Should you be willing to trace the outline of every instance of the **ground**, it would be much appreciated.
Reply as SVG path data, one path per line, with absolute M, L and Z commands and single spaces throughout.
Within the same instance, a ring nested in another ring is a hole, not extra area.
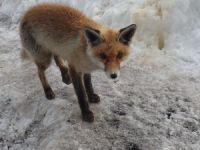
M 93 75 L 93 82 L 95 90 L 101 97 L 101 102 L 98 104 L 91 104 L 91 108 L 95 115 L 95 119 L 94 123 L 87 123 L 82 121 L 78 103 L 72 85 L 66 85 L 62 82 L 60 73 L 54 62 L 47 72 L 48 79 L 56 95 L 56 99 L 51 101 L 47 100 L 44 95 L 37 73 L 35 65 L 29 61 L 22 61 L 19 55 L 21 48 L 17 27 L 12 25 L 6 18 L 0 16 L 0 116 L 0 149 L 3 150 L 105 150 L 200 150 L 200 92 L 200 74 L 193 75 L 192 73 L 183 71 L 178 67 L 170 68 L 170 65 L 147 65 L 147 63 L 139 63 L 144 61 L 141 55 L 135 56 L 131 55 L 129 62 L 121 71 L 120 82 L 113 83 L 107 79 L 103 72 L 95 72 Z M 144 50 L 149 51 L 148 47 Z

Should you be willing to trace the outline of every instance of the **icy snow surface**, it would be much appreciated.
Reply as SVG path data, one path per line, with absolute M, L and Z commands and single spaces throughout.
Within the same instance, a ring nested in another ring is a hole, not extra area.
M 50 83 L 56 94 L 56 99 L 53 101 L 48 101 L 44 96 L 41 85 L 37 76 L 36 68 L 33 63 L 21 61 L 19 57 L 21 46 L 19 41 L 18 28 L 20 17 L 30 6 L 43 2 L 50 2 L 50 0 L 0 0 L 0 150 L 103 150 L 187 150 L 200 150 L 200 41 L 200 0 L 61 0 L 53 1 L 67 4 L 79 9 L 97 21 L 109 26 L 121 28 L 132 23 L 136 23 L 138 27 L 132 46 L 133 51 L 129 60 L 125 67 L 121 70 L 121 75 L 120 82 L 115 84 L 109 81 L 102 72 L 93 73 L 93 78 L 95 90 L 101 97 L 101 104 L 91 105 L 96 118 L 95 122 L 91 124 L 82 122 L 79 109 L 72 85 L 66 86 L 61 81 L 60 73 L 54 63 L 47 72 Z

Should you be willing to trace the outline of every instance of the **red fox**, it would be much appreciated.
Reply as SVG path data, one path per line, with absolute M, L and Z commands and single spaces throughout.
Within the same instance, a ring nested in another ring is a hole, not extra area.
M 118 78 L 121 64 L 128 56 L 130 52 L 129 46 L 132 38 L 136 30 L 136 25 L 133 24 L 121 29 L 112 29 L 97 23 L 76 9 L 60 4 L 40 4 L 29 9 L 22 18 L 20 25 L 20 35 L 22 46 L 23 46 L 22 55 L 26 55 L 33 59 L 38 69 L 38 75 L 41 82 L 47 99 L 54 99 L 55 95 L 46 78 L 45 71 L 50 64 L 53 57 L 61 72 L 63 82 L 67 84 L 73 83 L 74 89 L 77 96 L 82 115 L 83 121 L 92 122 L 94 121 L 94 117 L 93 113 L 90 109 L 88 101 L 92 103 L 97 103 L 100 101 L 100 97 L 94 93 L 93 87 L 91 81 L 91 72 L 98 69 L 102 70 L 112 79 Z M 65 59 L 68 63 L 68 67 L 64 64 Z

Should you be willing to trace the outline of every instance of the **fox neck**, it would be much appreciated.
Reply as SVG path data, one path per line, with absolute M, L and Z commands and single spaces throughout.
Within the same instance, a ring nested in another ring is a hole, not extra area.
M 76 69 L 78 72 L 85 73 L 90 73 L 100 68 L 100 66 L 99 66 L 91 52 L 91 49 L 84 37 L 81 37 L 80 41 L 81 40 L 79 45 L 77 49 L 74 51 L 73 56 L 69 63 L 73 64 L 73 65 Z

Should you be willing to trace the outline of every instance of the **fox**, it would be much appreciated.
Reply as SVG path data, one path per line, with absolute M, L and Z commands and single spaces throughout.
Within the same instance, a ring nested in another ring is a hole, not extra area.
M 63 4 L 53 3 L 44 3 L 33 6 L 26 11 L 20 20 L 19 31 L 22 47 L 21 53 L 23 57 L 31 58 L 36 65 L 39 78 L 43 88 L 45 96 L 49 100 L 55 99 L 55 95 L 46 77 L 45 72 L 50 65 L 53 58 L 61 73 L 62 81 L 68 85 L 72 83 L 80 108 L 83 121 L 90 122 L 94 122 L 94 115 L 89 106 L 89 103 L 99 103 L 100 99 L 99 95 L 95 93 L 92 84 L 91 73 L 97 70 L 101 70 L 112 80 L 116 80 L 119 76 L 120 69 L 123 63 L 128 57 L 131 51 L 130 44 L 137 28 L 136 24 L 132 24 L 120 29 L 112 28 L 106 26 L 98 23 L 77 9 Z

